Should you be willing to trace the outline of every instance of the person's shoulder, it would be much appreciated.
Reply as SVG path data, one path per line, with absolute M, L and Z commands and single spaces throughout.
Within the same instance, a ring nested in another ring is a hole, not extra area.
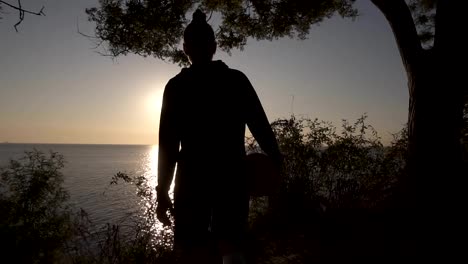
M 227 74 L 234 77 L 246 78 L 246 75 L 241 71 L 237 69 L 232 68 L 227 65 L 221 60 L 217 60 L 212 62 L 213 69 L 221 73 Z
M 179 73 L 170 79 L 169 80 L 166 85 L 166 89 L 172 89 L 170 90 L 176 89 L 176 87 L 180 86 L 180 84 L 184 82 L 186 78 L 188 68 L 183 68 Z
M 228 69 L 231 74 L 243 77 L 246 77 L 246 75 L 241 71 L 237 69 L 230 68 Z
M 231 78 L 241 81 L 244 81 L 248 80 L 248 76 L 247 78 L 246 74 L 239 70 L 238 69 L 228 68 L 228 72 Z
M 183 81 L 187 76 L 189 70 L 187 69 L 189 68 L 182 68 L 180 72 L 176 75 L 170 79 L 168 83 L 172 83 L 172 84 Z

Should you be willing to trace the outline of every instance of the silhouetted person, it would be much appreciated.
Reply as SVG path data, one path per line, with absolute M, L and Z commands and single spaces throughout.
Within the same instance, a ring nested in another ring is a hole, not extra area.
M 175 221 L 174 240 L 174 247 L 193 263 L 208 263 L 197 259 L 203 252 L 208 256 L 210 245 L 216 245 L 225 263 L 244 263 L 235 261 L 241 248 L 247 225 L 249 195 L 245 170 L 245 150 L 244 141 L 246 124 L 262 149 L 275 161 L 281 161 L 278 146 L 270 125 L 256 93 L 248 79 L 242 72 L 230 68 L 221 61 L 212 61 L 216 48 L 215 36 L 212 28 L 206 21 L 206 16 L 198 9 L 193 15 L 193 19 L 184 32 L 184 51 L 191 62 L 191 66 L 184 69 L 167 83 L 164 91 L 159 130 L 159 159 L 158 163 L 157 212 L 158 219 L 165 224 L 170 224 L 167 213 L 172 206 L 168 193 L 176 165 L 177 169 L 174 193 L 174 217 Z

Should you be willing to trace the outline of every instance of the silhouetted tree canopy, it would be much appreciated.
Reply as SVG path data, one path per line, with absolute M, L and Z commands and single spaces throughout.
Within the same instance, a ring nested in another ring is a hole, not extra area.
M 234 48 L 243 49 L 249 37 L 259 40 L 273 40 L 287 36 L 291 38 L 305 39 L 309 32 L 311 25 L 320 23 L 325 19 L 337 14 L 343 17 L 354 18 L 358 15 L 358 11 L 353 7 L 355 0 L 317 0 L 313 1 L 281 0 L 252 0 L 248 1 L 234 0 L 170 0 L 163 1 L 147 0 L 99 0 L 100 7 L 90 8 L 86 10 L 90 20 L 96 23 L 95 37 L 102 43 L 108 44 L 108 51 L 107 55 L 114 56 L 124 55 L 130 52 L 144 56 L 154 56 L 163 60 L 168 59 L 174 63 L 187 64 L 186 59 L 179 47 L 183 30 L 189 21 L 190 13 L 197 7 L 202 9 L 209 14 L 217 14 L 222 18 L 216 31 L 216 35 L 219 47 L 227 52 Z M 408 7 L 411 11 L 421 40 L 423 44 L 430 45 L 434 35 L 434 27 L 436 0 L 407 0 Z
M 312 24 L 316 24 L 336 14 L 346 17 L 356 17 L 357 11 L 351 6 L 356 0 L 328 0 L 306 1 L 280 0 L 254 0 L 250 1 L 234 0 L 217 1 L 213 0 L 126 0 L 100 0 L 99 8 L 90 8 L 86 10 L 90 20 L 96 23 L 95 35 L 101 43 L 106 42 L 108 49 L 107 55 L 116 56 L 133 53 L 145 56 L 151 56 L 181 64 L 189 63 L 180 48 L 183 31 L 191 17 L 191 13 L 197 8 L 204 10 L 211 18 L 213 14 L 221 18 L 219 25 L 215 28 L 218 45 L 221 49 L 227 52 L 234 48 L 243 49 L 249 37 L 259 40 L 272 40 L 287 36 L 292 38 L 305 39 Z

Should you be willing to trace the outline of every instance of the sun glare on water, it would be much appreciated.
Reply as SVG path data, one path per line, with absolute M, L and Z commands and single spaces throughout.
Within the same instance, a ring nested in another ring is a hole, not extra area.
M 143 165 L 144 177 L 146 178 L 147 190 L 151 192 L 150 199 L 142 199 L 140 202 L 140 206 L 142 210 L 143 214 L 143 218 L 147 218 L 146 221 L 148 223 L 152 223 L 151 230 L 155 235 L 152 239 L 152 241 L 155 245 L 163 243 L 171 246 L 172 240 L 164 239 L 164 236 L 161 237 L 162 232 L 167 234 L 172 233 L 172 229 L 169 227 L 165 227 L 158 221 L 153 221 L 150 219 L 154 219 L 154 207 L 156 199 L 156 194 L 155 189 L 157 185 L 158 159 L 158 145 L 154 145 L 150 146 L 143 160 Z M 174 184 L 172 184 L 169 193 L 172 199 L 173 196 Z M 147 214 L 148 212 L 153 214 L 149 215 Z
M 171 239 L 167 240 L 167 235 L 160 236 L 164 233 L 168 234 L 172 233 L 172 227 L 164 227 L 156 218 L 155 210 L 156 200 L 156 193 L 155 189 L 157 185 L 158 167 L 158 145 L 153 145 L 149 146 L 145 154 L 142 158 L 141 168 L 145 179 L 146 196 L 141 198 L 139 202 L 139 206 L 142 212 L 141 216 L 144 223 L 150 224 L 150 232 L 155 235 L 152 239 L 154 245 L 165 243 L 172 244 Z M 158 84 L 149 88 L 150 92 L 145 95 L 142 101 L 145 113 L 150 118 L 144 118 L 152 124 L 149 129 L 154 129 L 154 122 L 159 122 L 160 115 L 164 90 L 164 84 Z M 173 198 L 173 192 L 174 184 L 172 184 L 169 193 L 170 197 Z

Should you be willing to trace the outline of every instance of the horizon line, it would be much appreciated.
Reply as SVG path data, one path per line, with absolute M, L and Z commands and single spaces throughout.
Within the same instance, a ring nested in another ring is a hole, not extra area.
M 130 145 L 149 146 L 157 145 L 159 144 L 142 144 L 134 143 L 136 144 L 124 143 L 48 143 L 28 142 L 16 142 L 2 141 L 4 142 L 0 142 L 0 145 L 17 144 L 26 144 L 33 145 L 31 144 L 40 145 L 120 145 L 124 146 L 125 145 L 129 146 Z

